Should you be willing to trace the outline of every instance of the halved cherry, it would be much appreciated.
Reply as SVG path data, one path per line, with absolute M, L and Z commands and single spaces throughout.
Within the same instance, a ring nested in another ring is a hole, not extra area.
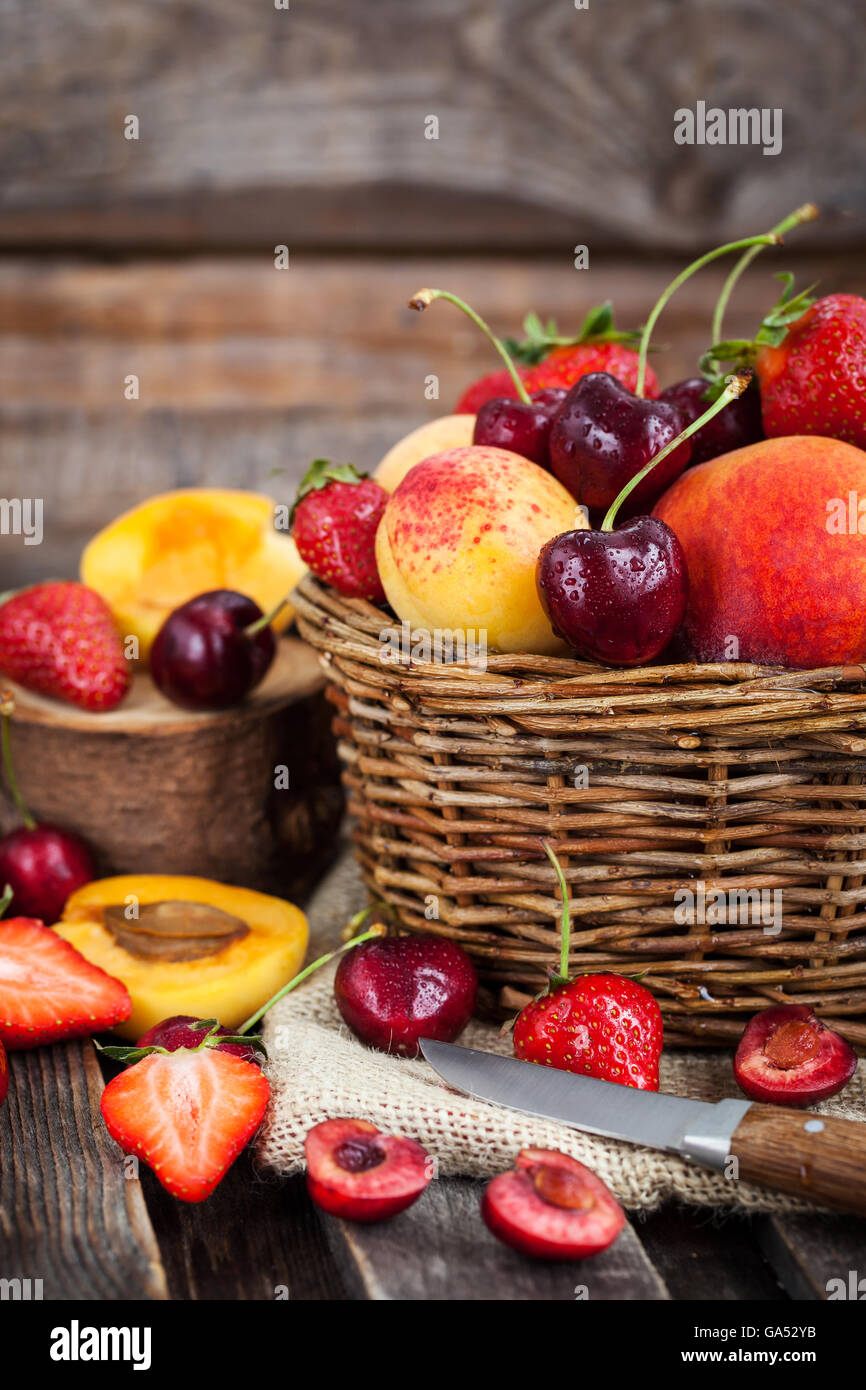
M 422 1146 L 410 1137 L 383 1134 L 372 1124 L 363 1120 L 339 1118 L 319 1123 L 306 1135 L 307 1185 L 311 1198 L 320 1208 L 336 1216 L 360 1222 L 373 1222 L 391 1217 L 414 1203 L 430 1182 L 433 1170 L 431 1160 Z
M 734 1074 L 742 1090 L 753 1100 L 799 1107 L 811 1105 L 836 1094 L 848 1083 L 856 1070 L 857 1058 L 853 1049 L 843 1037 L 826 1027 L 810 1008 L 804 1005 L 788 1005 L 768 1008 L 755 1015 L 745 1029 L 734 1059 Z
M 481 1212 L 486 1225 L 497 1238 L 522 1253 L 549 1259 L 580 1259 L 599 1253 L 611 1245 L 625 1224 L 625 1214 L 602 1180 L 575 1159 L 558 1151 L 529 1149 L 518 1153 L 514 1169 L 494 1178 L 483 1193 Z

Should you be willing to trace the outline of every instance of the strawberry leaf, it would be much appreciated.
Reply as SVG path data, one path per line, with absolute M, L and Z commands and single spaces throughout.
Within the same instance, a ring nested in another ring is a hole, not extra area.
M 104 1046 L 94 1039 L 94 1045 L 98 1052 L 112 1060 L 132 1064 L 148 1056 L 156 1053 L 165 1055 L 169 1055 L 168 1049 L 154 1045 L 142 1047 L 115 1045 Z

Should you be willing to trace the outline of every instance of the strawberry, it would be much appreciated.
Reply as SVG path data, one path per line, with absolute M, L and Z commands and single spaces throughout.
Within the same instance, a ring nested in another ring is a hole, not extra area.
M 205 1043 L 196 1049 L 154 1050 L 112 1080 L 104 1090 L 100 1108 L 109 1132 L 124 1152 L 141 1158 L 152 1170 L 163 1187 L 177 1199 L 198 1203 L 210 1195 L 258 1128 L 268 1105 L 270 1085 L 259 1067 Z M 122 1049 L 107 1049 L 112 1056 Z
M 130 1017 L 132 1006 L 126 986 L 84 958 L 75 948 L 37 920 L 19 916 L 0 923 L 0 1041 L 11 1049 L 23 1049 L 107 1030 Z
M 548 989 L 523 1009 L 513 1025 L 514 1054 L 521 1059 L 640 1089 L 659 1090 L 658 1064 L 663 1042 L 663 1024 L 659 1007 L 651 993 L 638 982 L 610 972 L 567 978 L 567 966 L 570 929 L 568 890 L 558 860 L 546 842 L 543 846 L 555 867 L 562 893 L 562 949 L 560 974 L 551 976 Z
M 375 603 L 383 602 L 385 597 L 375 560 L 375 538 L 378 525 L 388 500 L 388 494 L 379 484 L 365 474 L 359 474 L 352 465 L 331 465 L 327 460 L 316 459 L 301 484 L 292 512 L 292 533 L 302 558 L 314 573 L 347 597 L 361 597 Z
M 6 675 L 28 689 L 70 702 L 87 710 L 102 711 L 115 707 L 128 691 L 131 676 L 111 611 L 101 595 L 74 580 L 41 583 L 13 594 L 0 605 L 0 668 Z
M 769 436 L 815 434 L 833 437 L 866 449 L 866 300 L 853 294 L 833 294 L 817 301 L 789 325 L 779 341 L 766 342 L 758 350 L 755 363 L 760 386 L 764 431 Z
M 604 372 L 612 376 L 631 391 L 635 391 L 639 359 L 636 352 L 618 343 L 601 343 L 559 347 L 554 349 L 544 361 L 530 371 L 523 380 L 529 394 L 539 390 L 553 388 L 569 388 L 581 378 L 591 373 Z M 649 363 L 645 371 L 644 398 L 655 399 L 659 392 L 659 382 Z
M 597 372 L 607 372 L 632 391 L 637 384 L 638 354 L 626 345 L 637 341 L 638 334 L 618 331 L 614 325 L 612 305 L 608 302 L 589 311 L 575 337 L 565 338 L 558 335 L 555 320 L 543 324 L 537 314 L 529 313 L 524 321 L 525 339 L 506 339 L 503 345 L 512 359 L 520 365 L 517 369 L 529 393 L 550 388 L 569 388 L 584 375 Z M 514 384 L 508 371 L 497 371 L 480 378 L 465 391 L 455 408 L 457 413 L 476 413 L 487 401 L 499 398 L 516 399 Z M 647 366 L 644 393 L 648 399 L 657 396 L 659 387 L 655 373 Z
M 454 409 L 455 414 L 477 414 L 482 405 L 494 399 L 517 399 L 513 381 L 507 368 L 487 373 L 475 381 L 464 391 Z M 520 377 L 526 379 L 529 368 L 517 366 Z

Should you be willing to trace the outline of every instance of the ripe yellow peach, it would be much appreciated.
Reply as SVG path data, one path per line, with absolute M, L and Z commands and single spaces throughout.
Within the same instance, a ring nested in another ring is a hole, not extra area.
M 107 599 L 122 633 L 138 636 L 141 659 L 146 660 L 155 635 L 170 612 L 200 593 L 219 588 L 234 589 L 254 599 L 267 614 L 302 578 L 306 569 L 289 534 L 274 527 L 274 502 L 266 496 L 239 490 L 196 488 L 179 490 L 151 498 L 117 518 L 90 541 L 81 558 L 81 579 Z M 281 631 L 293 618 L 289 607 L 283 609 L 273 625 Z
M 413 467 L 391 496 L 377 531 L 376 558 L 386 597 L 397 615 L 417 630 L 485 633 L 486 646 L 505 652 L 559 653 L 563 650 L 543 611 L 536 588 L 536 564 L 540 548 L 556 534 L 588 524 L 571 495 L 551 474 L 524 458 L 505 450 L 484 446 L 469 446 L 435 454 Z
M 388 492 L 393 492 L 411 468 L 417 463 L 434 454 L 454 448 L 471 445 L 476 417 L 471 414 L 455 414 L 437 418 L 428 422 L 403 437 L 384 455 L 374 474 L 377 482 Z

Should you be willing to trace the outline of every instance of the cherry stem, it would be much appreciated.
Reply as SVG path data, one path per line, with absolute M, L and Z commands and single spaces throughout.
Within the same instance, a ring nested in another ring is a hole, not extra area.
M 435 299 L 446 300 L 456 306 L 473 321 L 491 343 L 502 359 L 511 376 L 519 399 L 526 405 L 531 405 L 532 401 L 527 391 L 511 357 L 504 344 L 493 332 L 487 323 L 463 300 L 453 293 L 437 289 L 424 288 L 416 292 L 409 301 L 409 307 L 423 312 Z
M 776 232 L 760 235 L 725 244 L 706 253 L 688 266 L 668 285 L 654 306 L 643 329 L 639 350 L 639 359 L 635 395 L 641 398 L 644 394 L 647 354 L 652 333 L 659 316 L 668 301 L 674 293 L 684 282 L 705 265 L 722 256 L 734 251 L 755 247 L 780 244 L 782 239 Z
M 630 478 L 611 505 L 602 523 L 601 530 L 606 532 L 614 529 L 615 517 L 622 504 L 643 479 L 662 461 L 706 424 L 728 404 L 742 394 L 751 382 L 753 374 L 750 370 L 730 378 L 720 396 L 709 408 L 657 454 L 638 472 Z
M 19 790 L 15 776 L 11 753 L 11 742 L 10 737 L 11 715 L 14 709 L 14 699 L 10 691 L 6 690 L 0 694 L 0 718 L 2 718 L 2 734 L 0 738 L 2 742 L 2 763 L 6 781 L 14 803 L 20 814 L 27 830 L 35 830 L 37 824 L 25 804 Z
M 711 345 L 722 341 L 722 327 L 725 313 L 733 290 L 741 276 L 763 248 L 760 244 L 749 248 L 737 262 L 725 281 L 714 311 L 711 333 Z M 805 222 L 815 220 L 820 214 L 815 204 L 809 203 L 796 209 L 773 228 L 770 234 L 780 237 Z
M 570 901 L 568 889 L 564 874 L 558 858 L 548 842 L 543 840 L 542 845 L 549 859 L 553 866 L 558 879 L 562 898 L 560 974 L 561 979 L 567 980 L 569 959 L 571 924 L 570 915 Z
M 243 629 L 244 635 L 248 637 L 253 637 L 272 623 L 287 604 L 288 600 L 283 598 L 270 613 L 262 616 Z
M 245 1034 L 281 999 L 293 990 L 313 973 L 336 957 L 370 939 L 383 936 L 387 929 L 381 924 L 377 924 L 373 928 L 349 941 L 332 951 L 318 958 L 305 968 L 278 991 L 259 1009 L 244 1022 L 236 1031 L 237 1036 Z

